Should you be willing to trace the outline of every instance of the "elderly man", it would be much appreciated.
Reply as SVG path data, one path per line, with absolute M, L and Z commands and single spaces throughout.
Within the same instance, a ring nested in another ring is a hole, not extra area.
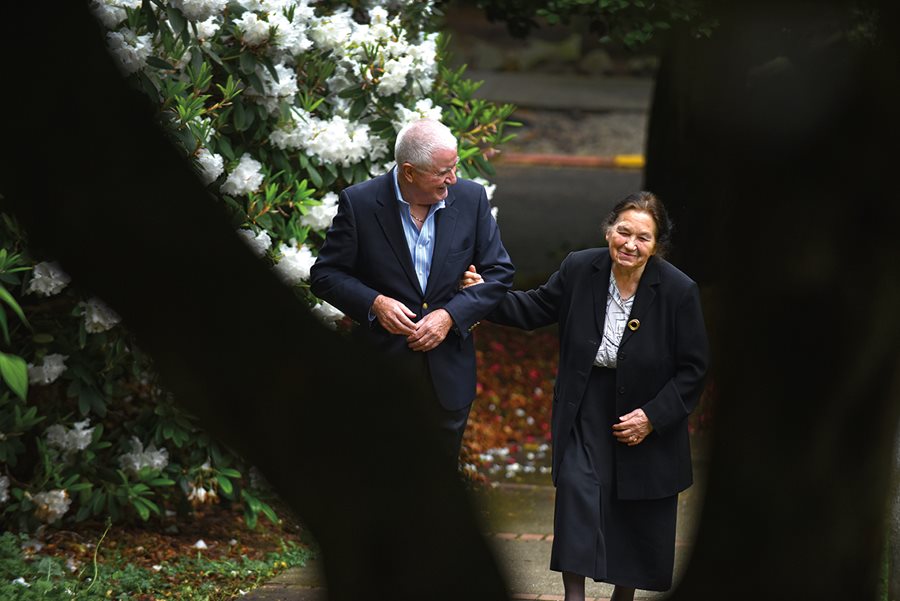
M 415 359 L 432 385 L 443 446 L 455 469 L 463 434 L 476 387 L 474 340 L 470 334 L 480 320 L 496 306 L 512 283 L 514 268 L 503 245 L 483 186 L 457 177 L 457 140 L 446 126 L 434 120 L 419 120 L 401 129 L 395 145 L 396 167 L 386 174 L 347 188 L 340 195 L 339 208 L 310 276 L 313 294 L 331 303 L 363 326 L 356 329 L 379 349 L 403 360 Z M 471 263 L 482 275 L 486 284 L 459 290 L 458 281 Z

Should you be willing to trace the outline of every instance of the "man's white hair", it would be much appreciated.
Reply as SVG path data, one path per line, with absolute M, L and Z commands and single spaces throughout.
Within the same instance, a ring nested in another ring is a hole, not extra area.
M 440 150 L 450 150 L 457 151 L 458 147 L 457 139 L 447 127 L 438 121 L 430 119 L 423 119 L 411 122 L 404 126 L 398 134 L 395 146 L 395 161 L 398 166 L 408 162 L 417 167 L 426 168 L 433 166 L 433 155 Z

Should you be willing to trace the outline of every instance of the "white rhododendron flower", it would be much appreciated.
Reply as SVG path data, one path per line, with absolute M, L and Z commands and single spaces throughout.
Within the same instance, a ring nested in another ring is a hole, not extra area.
M 331 225 L 332 221 L 338 210 L 338 195 L 333 192 L 328 192 L 321 200 L 321 205 L 311 206 L 308 211 L 301 219 L 300 224 L 319 230 L 325 230 Z
M 122 454 L 118 459 L 120 467 L 127 472 L 136 476 L 143 468 L 150 468 L 156 471 L 162 471 L 168 464 L 168 451 L 164 447 L 157 450 L 155 445 L 151 444 L 145 449 L 142 442 L 136 436 L 132 436 L 132 452 Z
M 215 36 L 221 27 L 221 21 L 215 17 L 211 17 L 203 21 L 196 23 L 198 37 L 201 41 L 206 42 Z
M 258 191 L 263 182 L 264 176 L 261 163 L 245 153 L 240 159 L 238 164 L 228 177 L 221 187 L 223 193 L 235 195 L 239 196 Z
M 217 500 L 217 494 L 213 488 L 208 489 L 203 486 L 195 486 L 192 482 L 190 485 L 191 489 L 188 495 L 188 499 L 193 505 L 202 504 L 208 501 L 212 503 Z
M 344 317 L 344 314 L 334 306 L 324 301 L 316 304 L 311 310 L 312 314 L 320 320 L 325 325 L 331 329 L 336 329 L 336 323 Z
M 239 18 L 234 20 L 234 24 L 237 26 L 241 33 L 241 40 L 245 45 L 253 47 L 259 46 L 268 41 L 270 33 L 270 24 L 266 21 L 259 19 L 258 15 L 251 11 L 247 11 Z
M 66 369 L 65 360 L 69 357 L 65 355 L 54 353 L 45 355 L 40 365 L 35 365 L 31 363 L 27 364 L 29 384 L 47 385 L 52 384 Z
M 71 501 L 66 490 L 56 489 L 39 493 L 33 496 L 32 500 L 36 507 L 34 511 L 35 516 L 40 520 L 46 523 L 50 524 L 60 519 L 70 509 Z
M 423 119 L 430 119 L 440 121 L 442 117 L 442 107 L 438 106 L 434 106 L 432 99 L 428 98 L 422 98 L 417 100 L 413 108 L 409 109 L 399 103 L 395 104 L 396 114 L 397 118 L 392 121 L 395 130 L 398 132 L 409 123 Z
M 211 152 L 205 148 L 201 148 L 197 154 L 197 161 L 201 171 L 201 179 L 206 186 L 216 180 L 224 171 L 224 164 L 223 157 L 217 154 Z
M 55 295 L 62 291 L 72 279 L 60 268 L 57 262 L 40 262 L 33 267 L 32 276 L 25 293 L 35 293 L 41 296 L 47 297 Z
M 151 34 L 139 35 L 127 28 L 123 28 L 107 34 L 108 45 L 120 68 L 126 74 L 131 74 L 145 68 L 147 58 L 152 54 L 152 38 Z
M 314 9 L 304 4 L 295 6 L 293 21 L 288 21 L 287 17 L 281 12 L 270 14 L 268 18 L 269 24 L 275 28 L 274 35 L 270 37 L 270 44 L 278 51 L 290 58 L 303 53 L 313 47 L 313 42 L 307 35 L 310 20 L 314 17 Z
M 53 446 L 69 455 L 85 449 L 90 445 L 95 427 L 89 427 L 90 419 L 75 423 L 71 429 L 67 428 L 60 424 L 55 424 L 48 427 L 45 433 L 48 443 Z
M 127 13 L 119 1 L 113 0 L 95 0 L 91 5 L 91 9 L 96 18 L 108 29 L 113 29 L 121 23 L 127 18 Z
M 4 476 L 0 476 L 0 504 L 6 503 L 9 498 L 9 490 L 10 482 L 7 476 L 3 475 Z
M 359 122 L 353 122 L 341 116 L 335 116 L 328 120 L 322 120 L 296 107 L 292 112 L 293 118 L 291 129 L 275 129 L 270 136 L 270 141 L 277 147 L 288 150 L 303 150 L 318 157 L 325 162 L 350 166 L 367 158 L 374 162 L 386 156 L 389 152 L 387 144 L 384 140 L 376 136 L 370 136 L 370 130 L 367 124 Z
M 264 94 L 260 95 L 251 88 L 246 89 L 244 93 L 247 97 L 252 98 L 267 108 L 270 113 L 278 113 L 280 101 L 292 99 L 299 91 L 295 70 L 282 64 L 278 64 L 273 67 L 278 77 L 274 78 L 267 68 L 260 66 L 256 67 L 256 73 L 263 85 Z
M 98 298 L 94 297 L 88 300 L 84 305 L 84 310 L 85 330 L 89 333 L 100 333 L 109 330 L 121 321 L 121 317 Z
M 413 59 L 409 54 L 391 59 L 385 62 L 384 67 L 384 72 L 381 77 L 377 87 L 377 91 L 380 95 L 387 96 L 401 92 L 407 85 L 407 77 L 412 67 Z
M 204 21 L 223 12 L 228 4 L 228 0 L 170 0 L 171 5 L 181 10 L 184 15 L 189 19 L 193 21 Z
M 328 16 L 324 16 L 312 23 L 308 35 L 319 48 L 333 51 L 341 58 L 346 52 L 345 44 L 351 38 L 357 26 L 352 17 L 352 9 L 347 9 Z
M 488 200 L 492 200 L 496 185 L 491 183 L 487 180 L 480 177 L 475 177 L 471 180 L 481 185 L 485 188 L 485 192 Z
M 256 235 L 252 230 L 246 229 L 239 229 L 237 231 L 241 238 L 251 249 L 256 256 L 263 256 L 269 248 L 271 248 L 272 242 L 271 238 L 267 232 L 262 230 Z
M 316 259 L 312 254 L 311 250 L 305 245 L 297 246 L 293 244 L 288 245 L 282 243 L 279 247 L 279 252 L 282 256 L 278 263 L 273 267 L 275 272 L 284 283 L 291 285 L 295 285 L 302 281 L 308 280 L 311 268 Z

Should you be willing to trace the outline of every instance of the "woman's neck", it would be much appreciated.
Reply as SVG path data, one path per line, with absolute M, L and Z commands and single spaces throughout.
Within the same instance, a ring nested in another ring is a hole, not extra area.
M 616 264 L 612 264 L 612 272 L 618 289 L 621 296 L 625 299 L 631 298 L 635 294 L 646 264 L 634 269 L 625 269 Z

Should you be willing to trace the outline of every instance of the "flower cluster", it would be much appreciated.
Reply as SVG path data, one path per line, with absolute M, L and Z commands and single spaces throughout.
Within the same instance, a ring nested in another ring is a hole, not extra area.
M 254 234 L 254 232 L 248 229 L 239 229 L 238 233 L 242 240 L 248 245 L 255 255 L 260 257 L 265 255 L 266 251 L 270 249 L 272 245 L 272 240 L 268 233 L 264 231 Z
M 52 353 L 45 356 L 39 365 L 29 363 L 27 367 L 28 369 L 28 377 L 31 384 L 47 385 L 51 384 L 59 378 L 66 369 L 65 361 L 69 356 L 57 353 Z
M 119 464 L 122 469 L 131 474 L 136 476 L 143 470 L 147 468 L 151 470 L 159 472 L 166 468 L 169 460 L 168 451 L 164 448 L 156 449 L 155 445 L 151 444 L 145 449 L 143 444 L 138 437 L 132 436 L 132 452 L 122 454 L 119 458 Z
M 104 332 L 110 329 L 120 322 L 122 318 L 99 299 L 94 297 L 89 299 L 84 305 L 84 326 L 86 331 L 90 333 L 99 333 Z
M 3 504 L 7 502 L 9 498 L 9 487 L 10 483 L 8 477 L 4 475 L 5 476 L 0 476 L 0 504 Z
M 315 261 L 315 257 L 308 246 L 304 245 L 298 245 L 293 240 L 286 244 L 280 244 L 278 251 L 281 257 L 274 269 L 275 273 L 280 277 L 283 282 L 289 285 L 294 285 L 309 278 L 311 267 Z
M 37 518 L 41 521 L 49 524 L 57 521 L 68 512 L 71 504 L 71 500 L 66 490 L 62 489 L 55 489 L 39 493 L 33 496 L 32 500 L 36 506 L 34 513 Z
M 32 278 L 26 290 L 27 293 L 35 293 L 41 296 L 47 297 L 55 295 L 61 292 L 69 283 L 71 279 L 60 267 L 57 262 L 42 262 L 35 265 L 32 271 Z
M 72 428 L 67 428 L 60 424 L 54 424 L 48 427 L 46 431 L 46 436 L 48 444 L 62 451 L 67 455 L 70 455 L 83 450 L 89 446 L 92 440 L 94 429 L 93 427 L 89 428 L 90 420 L 89 419 L 74 423 Z

